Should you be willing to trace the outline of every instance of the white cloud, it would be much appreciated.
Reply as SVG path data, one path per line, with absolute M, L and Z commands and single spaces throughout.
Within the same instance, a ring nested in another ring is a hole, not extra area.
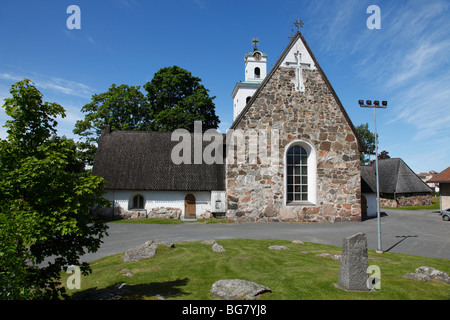
M 0 73 L 0 79 L 8 80 L 13 81 L 20 81 L 25 78 L 29 79 L 40 89 L 47 89 L 52 91 L 58 94 L 75 96 L 85 98 L 90 98 L 95 90 L 84 84 L 56 77 L 44 75 L 36 73 L 20 74 Z
M 96 41 L 90 36 L 85 37 L 87 38 L 87 39 L 91 44 L 96 45 Z

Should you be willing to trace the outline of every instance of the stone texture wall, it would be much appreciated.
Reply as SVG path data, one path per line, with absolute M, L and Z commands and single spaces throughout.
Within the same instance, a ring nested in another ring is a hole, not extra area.
M 182 209 L 176 208 L 164 207 L 154 208 L 149 211 L 144 209 L 134 210 L 126 210 L 121 207 L 114 207 L 114 214 L 112 208 L 104 208 L 95 210 L 94 214 L 102 218 L 110 220 L 127 219 L 139 219 L 148 218 L 171 219 L 180 219 L 182 213 Z
M 432 205 L 432 198 L 431 194 L 397 194 L 395 199 L 393 195 L 388 195 L 384 194 L 380 196 L 380 207 L 391 207 L 395 208 L 405 206 L 425 206 Z
M 266 131 L 279 130 L 279 140 L 277 146 L 279 163 L 275 166 L 263 158 L 258 158 L 256 163 L 227 162 L 226 170 L 227 198 L 228 206 L 227 219 L 233 221 L 288 221 L 311 222 L 332 222 L 361 220 L 359 152 L 356 137 L 321 75 L 317 70 L 304 70 L 305 92 L 296 92 L 294 88 L 295 69 L 279 67 L 242 119 L 236 128 L 246 132 L 250 129 Z M 316 190 L 317 194 L 315 204 L 286 205 L 284 179 L 285 172 L 284 157 L 286 146 L 297 140 L 303 140 L 314 147 L 317 158 Z M 237 146 L 241 150 L 249 150 L 250 144 L 247 139 L 245 146 Z

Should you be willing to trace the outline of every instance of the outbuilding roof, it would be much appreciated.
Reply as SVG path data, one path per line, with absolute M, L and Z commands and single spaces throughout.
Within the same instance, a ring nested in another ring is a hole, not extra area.
M 215 191 L 225 190 L 225 183 L 224 164 L 206 164 L 203 160 L 201 164 L 179 164 L 175 164 L 170 157 L 173 147 L 177 145 L 180 141 L 171 141 L 171 132 L 131 131 L 114 131 L 104 130 L 99 140 L 98 146 L 91 174 L 103 177 L 107 182 L 106 190 L 148 190 L 171 191 Z M 211 142 L 203 143 L 203 148 Z M 194 140 L 191 133 L 191 140 L 192 146 Z
M 401 158 L 392 158 L 390 159 L 379 159 L 379 183 L 380 193 L 392 194 L 395 193 L 429 193 L 432 191 L 408 166 Z M 371 165 L 365 166 L 361 166 L 361 170 L 362 186 L 366 185 L 366 192 L 371 190 L 376 193 L 376 166 L 374 161 Z

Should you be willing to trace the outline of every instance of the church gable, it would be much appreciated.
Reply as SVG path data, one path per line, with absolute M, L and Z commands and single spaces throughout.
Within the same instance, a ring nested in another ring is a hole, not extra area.
M 286 102 L 291 102 L 296 92 L 300 92 L 305 94 L 304 96 L 298 95 L 303 101 L 299 102 L 303 109 L 307 104 L 316 103 L 315 99 L 321 99 L 321 103 L 328 102 L 332 102 L 339 110 L 340 116 L 343 116 L 345 120 L 356 139 L 357 146 L 360 151 L 365 150 L 348 115 L 329 81 L 302 35 L 299 31 L 292 39 L 256 92 L 249 101 L 246 106 L 232 124 L 231 129 L 239 128 L 240 123 L 254 103 L 262 102 L 261 95 L 267 95 L 273 98 L 267 90 L 273 91 L 273 88 L 266 89 L 267 84 L 274 84 L 279 88 L 283 87 L 287 97 L 281 96 Z M 278 105 L 284 102 L 277 97 L 276 104 Z M 322 94 L 325 92 L 329 99 L 325 101 Z M 305 93 L 305 88 L 307 82 L 310 90 Z M 322 88 L 320 92 L 317 91 L 317 84 Z M 331 110 L 324 110 L 323 112 L 327 113 Z M 276 99 L 269 101 L 273 103 Z M 252 112 L 258 112 L 258 110 Z
M 308 46 L 299 32 L 292 40 L 252 98 L 233 124 L 231 129 L 254 133 L 264 132 L 264 136 L 271 137 L 270 147 L 272 160 L 276 157 L 277 161 L 269 163 L 260 158 L 256 163 L 238 162 L 227 163 L 226 171 L 228 202 L 228 216 L 230 220 L 245 221 L 337 221 L 360 220 L 360 186 L 359 153 L 361 146 L 353 125 L 325 75 L 321 69 Z M 247 142 L 245 150 L 250 150 L 252 145 Z

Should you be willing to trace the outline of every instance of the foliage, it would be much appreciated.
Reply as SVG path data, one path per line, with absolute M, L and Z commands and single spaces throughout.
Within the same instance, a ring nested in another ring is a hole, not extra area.
M 78 158 L 76 145 L 71 139 L 55 136 L 56 116 L 64 116 L 64 109 L 56 103 L 42 102 L 42 94 L 26 79 L 13 85 L 10 91 L 13 97 L 5 100 L 5 111 L 13 119 L 7 121 L 8 139 L 0 141 L 0 299 L 43 299 L 58 298 L 63 291 L 58 282 L 61 271 L 72 265 L 79 265 L 82 272 L 86 274 L 90 269 L 89 264 L 80 264 L 80 256 L 87 251 L 92 252 L 97 250 L 106 231 L 106 227 L 103 223 L 93 220 L 88 209 L 96 204 L 109 205 L 102 197 L 105 181 L 84 171 L 84 165 Z
M 156 131 L 172 131 L 179 128 L 184 128 L 191 132 L 194 132 L 194 121 L 198 120 L 202 122 L 203 129 L 217 128 L 219 123 L 219 118 L 215 115 L 213 99 L 216 97 L 209 97 L 207 89 L 200 83 L 202 79 L 192 76 L 191 73 L 177 66 L 174 66 L 160 69 L 154 76 L 152 80 L 144 85 L 151 108 L 153 117 L 152 129 Z
M 140 86 L 129 86 L 124 84 L 119 86 L 113 84 L 108 91 L 100 94 L 93 95 L 91 102 L 82 107 L 81 111 L 86 113 L 84 120 L 77 121 L 73 132 L 83 137 L 84 141 L 78 143 L 78 147 L 81 151 L 80 157 L 84 159 L 86 164 L 92 165 L 95 155 L 96 145 L 101 135 L 101 131 L 109 124 L 111 130 L 137 130 L 172 131 L 179 128 L 183 128 L 193 132 L 194 128 L 194 121 L 199 120 L 203 122 L 202 129 L 218 128 L 219 120 L 215 113 L 213 99 L 216 97 L 209 97 L 207 89 L 200 83 L 201 79 L 193 76 L 190 72 L 176 66 L 160 69 L 154 76 L 152 80 L 144 85 L 147 95 L 146 97 L 140 90 Z
M 87 164 L 92 165 L 95 154 L 96 146 L 102 130 L 109 124 L 111 130 L 145 130 L 149 128 L 150 118 L 150 109 L 145 97 L 138 86 L 132 86 L 124 85 L 116 86 L 114 83 L 107 92 L 93 95 L 91 102 L 82 107 L 81 111 L 86 113 L 85 119 L 77 121 L 73 132 L 86 139 L 79 143 L 79 147 L 83 152 L 83 158 Z
M 18 148 L 25 154 L 30 154 L 47 139 L 56 132 L 55 128 L 57 124 L 56 119 L 58 115 L 65 117 L 65 111 L 61 106 L 55 103 L 42 102 L 42 94 L 33 86 L 29 80 L 26 79 L 11 86 L 10 94 L 14 97 L 10 98 L 6 98 L 4 106 L 6 114 L 14 119 L 6 121 L 6 125 L 9 141 L 16 143 Z
M 370 160 L 369 161 L 370 155 L 375 155 L 375 137 L 374 133 L 371 132 L 368 127 L 368 123 L 364 124 L 362 124 L 355 128 L 361 140 L 364 145 L 366 152 L 362 152 L 360 153 L 360 157 L 361 165 L 369 164 Z
M 388 154 L 389 152 L 384 150 L 383 151 L 379 153 L 378 158 L 379 159 L 390 159 L 390 156 Z

